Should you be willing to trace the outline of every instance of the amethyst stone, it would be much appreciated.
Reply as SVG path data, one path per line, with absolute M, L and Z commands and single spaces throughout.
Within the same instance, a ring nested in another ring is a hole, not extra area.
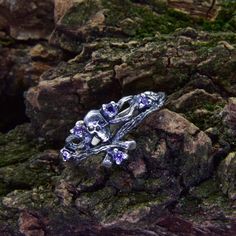
M 128 158 L 128 155 L 125 153 L 121 151 L 116 148 L 114 149 L 113 150 L 111 154 L 113 159 L 116 163 L 118 165 L 120 165 L 121 164 L 123 160 Z
M 148 97 L 144 95 L 140 95 L 138 99 L 139 107 L 140 109 L 149 107 L 151 102 L 150 103 L 150 99 L 148 99 Z
M 76 127 L 76 125 L 73 129 L 73 134 L 77 136 L 82 137 L 83 135 L 83 128 L 81 127 Z
M 105 104 L 102 106 L 102 110 L 104 115 L 110 117 L 108 118 L 112 118 L 117 115 L 118 111 L 118 105 L 114 102 L 113 101 L 107 104 Z

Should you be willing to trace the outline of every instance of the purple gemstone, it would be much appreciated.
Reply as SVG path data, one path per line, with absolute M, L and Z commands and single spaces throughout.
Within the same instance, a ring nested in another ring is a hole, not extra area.
M 115 148 L 112 153 L 113 160 L 115 161 L 117 165 L 120 165 L 124 159 L 127 159 L 128 155 L 125 153 L 121 151 L 116 148 Z
M 67 151 L 64 147 L 63 149 L 60 150 L 62 151 L 60 151 L 63 157 L 64 162 L 65 161 L 68 161 L 71 157 L 71 155 L 68 150 Z
M 148 107 L 150 105 L 150 101 L 149 100 L 146 96 L 143 96 L 141 95 L 138 100 L 139 104 L 139 107 L 142 108 Z
M 102 108 L 103 111 L 105 115 L 111 118 L 115 116 L 118 112 L 118 107 L 116 103 L 115 102 L 111 102 L 111 103 L 103 105 Z
M 75 126 L 73 129 L 73 134 L 77 136 L 82 137 L 83 135 L 83 131 L 84 131 L 83 127 L 79 127 Z

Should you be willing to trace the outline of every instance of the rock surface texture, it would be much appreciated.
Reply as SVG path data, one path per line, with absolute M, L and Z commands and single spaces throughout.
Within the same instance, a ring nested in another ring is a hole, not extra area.
M 175 0 L 169 0 L 168 2 L 170 7 L 172 7 L 177 10 L 183 11 L 185 13 L 189 14 L 193 17 L 202 17 L 210 20 L 214 20 L 214 19 L 217 15 L 220 8 L 220 6 L 216 0 L 211 0 L 207 1 L 203 0 L 198 1 L 194 0 L 185 0 L 181 1 Z
M 236 235 L 236 86 L 236 5 L 235 1 L 217 0 L 186 1 L 170 0 L 82 0 L 12 1 L 0 0 L 0 105 L 1 109 L 0 124 L 0 235 L 7 236 L 101 235 L 174 236 L 223 236 Z M 119 100 L 123 95 L 135 94 L 147 90 L 166 92 L 168 98 L 163 108 L 148 117 L 126 137 L 137 141 L 137 148 L 129 153 L 129 159 L 110 169 L 101 166 L 102 155 L 90 157 L 78 165 L 72 162 L 63 162 L 58 153 L 69 131 L 77 120 L 82 119 L 90 109 L 98 109 L 103 103 Z
M 10 34 L 14 38 L 20 40 L 34 39 L 47 38 L 52 30 L 54 25 L 53 16 L 54 2 L 53 0 L 39 1 L 16 0 L 12 1 L 6 0 L 0 0 L 0 16 L 3 22 L 2 28 L 6 29 Z

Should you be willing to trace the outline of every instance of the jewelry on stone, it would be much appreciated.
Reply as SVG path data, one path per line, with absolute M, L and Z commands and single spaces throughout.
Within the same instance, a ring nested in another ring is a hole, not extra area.
M 147 91 L 140 94 L 127 96 L 122 98 L 117 102 L 112 101 L 107 104 L 103 104 L 99 110 L 92 110 L 87 113 L 83 120 L 76 121 L 75 125 L 70 131 L 71 134 L 65 139 L 65 147 L 60 150 L 61 154 L 64 161 L 74 160 L 79 162 L 87 157 L 103 152 L 107 153 L 102 163 L 104 166 L 109 167 L 114 163 L 120 165 L 124 160 L 128 158 L 128 150 L 132 150 L 136 148 L 136 143 L 134 140 L 124 141 L 120 140 L 142 121 L 147 115 L 163 106 L 166 97 L 164 92 L 155 93 L 150 91 Z

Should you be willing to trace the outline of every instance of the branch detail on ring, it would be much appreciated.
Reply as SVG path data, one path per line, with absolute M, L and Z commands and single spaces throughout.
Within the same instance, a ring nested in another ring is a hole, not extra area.
M 70 131 L 71 134 L 65 139 L 65 147 L 60 150 L 61 154 L 64 161 L 74 160 L 79 162 L 93 155 L 103 152 L 105 153 L 105 157 L 103 160 L 102 164 L 107 167 L 111 167 L 113 163 L 120 165 L 122 161 L 128 158 L 128 151 L 136 148 L 136 143 L 134 140 L 124 141 L 120 140 L 134 128 L 141 123 L 144 118 L 152 112 L 162 107 L 166 98 L 165 93 L 161 92 L 156 93 L 149 91 L 147 91 L 137 95 L 123 97 L 117 102 L 112 101 L 107 104 L 103 104 L 101 108 L 97 110 L 92 110 L 87 113 L 83 120 L 76 121 L 75 125 Z

